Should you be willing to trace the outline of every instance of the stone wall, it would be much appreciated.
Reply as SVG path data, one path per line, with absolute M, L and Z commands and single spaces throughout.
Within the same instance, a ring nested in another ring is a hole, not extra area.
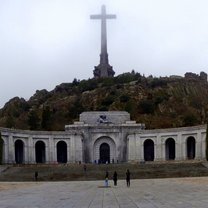
M 45 154 L 43 162 L 46 163 L 57 163 L 60 152 L 58 149 L 58 144 L 62 143 L 63 146 L 66 146 L 67 163 L 71 163 L 84 162 L 91 163 L 99 160 L 100 154 L 100 148 L 103 143 L 106 143 L 110 148 L 110 161 L 127 162 L 138 162 L 146 160 L 149 160 L 149 153 L 153 161 L 162 161 L 171 159 L 178 160 L 185 160 L 190 159 L 201 160 L 205 160 L 205 147 L 206 127 L 205 125 L 199 126 L 178 128 L 166 129 L 144 130 L 141 125 L 134 122 L 126 122 L 129 119 L 128 114 L 122 113 L 121 120 L 117 119 L 116 122 L 125 122 L 123 124 L 103 123 L 97 125 L 89 124 L 91 121 L 87 124 L 83 122 L 84 118 L 88 119 L 89 114 L 85 113 L 83 119 L 83 120 L 73 125 L 66 125 L 66 131 L 59 132 L 51 131 L 29 131 L 1 128 L 0 129 L 4 143 L 3 154 L 4 163 L 8 163 L 11 164 L 19 162 L 20 163 L 33 164 L 37 162 L 37 158 L 36 145 L 41 143 L 44 147 Z M 111 115 L 119 115 L 120 111 L 116 113 Z M 95 114 L 92 115 L 99 115 L 99 113 Z

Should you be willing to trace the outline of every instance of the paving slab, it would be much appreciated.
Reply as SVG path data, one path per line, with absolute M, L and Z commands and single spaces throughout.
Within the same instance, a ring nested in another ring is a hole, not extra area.
M 183 178 L 161 179 L 153 179 L 131 180 L 131 188 L 126 187 L 126 184 L 124 180 L 118 181 L 118 186 L 113 186 L 113 183 L 110 181 L 111 188 L 102 188 L 104 181 L 90 181 L 68 182 L 0 182 L 0 208 L 81 208 L 200 208 L 208 208 L 208 177 L 197 177 L 195 178 Z

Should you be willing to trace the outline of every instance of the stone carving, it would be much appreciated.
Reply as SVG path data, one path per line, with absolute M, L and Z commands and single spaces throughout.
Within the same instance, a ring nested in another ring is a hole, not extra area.
M 106 124 L 113 123 L 111 122 L 107 119 L 106 115 L 100 115 L 98 119 L 98 123 L 102 124 L 102 123 Z

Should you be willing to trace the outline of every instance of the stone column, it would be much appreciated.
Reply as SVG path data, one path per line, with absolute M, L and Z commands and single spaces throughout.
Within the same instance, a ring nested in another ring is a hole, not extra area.
M 30 163 L 29 158 L 29 146 L 28 141 L 29 143 L 28 138 L 24 138 L 24 142 L 23 140 L 24 144 L 23 157 L 23 162 L 26 164 Z
M 67 163 L 70 163 L 71 161 L 71 139 L 66 139 L 65 141 L 67 145 Z M 57 148 L 55 148 L 56 156 L 57 154 Z
M 155 147 L 155 161 L 160 161 L 164 159 L 163 156 L 163 155 L 162 140 L 160 135 L 158 134 L 156 138 Z
M 195 137 L 196 141 L 196 145 L 195 154 L 195 159 L 197 160 L 204 159 L 206 158 L 205 147 L 206 149 L 206 144 L 205 140 L 206 134 L 202 134 L 201 132 L 197 132 L 196 139 Z
M 73 135 L 72 134 L 71 138 L 70 142 L 71 140 L 70 145 L 70 154 L 71 152 L 70 157 L 70 162 L 75 162 L 75 136 Z
M 135 134 L 131 135 L 130 134 L 127 138 L 128 154 L 128 162 L 135 162 L 136 160 L 136 145 Z
M 30 136 L 28 138 L 28 162 L 32 164 L 34 164 L 36 162 L 35 159 L 35 147 L 34 143 L 33 138 L 34 137 Z
M 8 156 L 8 163 L 11 164 L 15 163 L 15 154 L 14 141 L 13 136 L 11 133 L 9 136 L 9 141 L 8 146 L 9 144 L 8 153 L 9 153 Z
M 49 162 L 49 157 L 50 159 L 49 152 L 50 149 L 49 144 L 49 138 L 47 139 L 45 139 L 45 163 L 48 164 Z
M 55 148 L 54 143 L 54 139 L 51 135 L 49 138 L 48 144 L 49 148 L 48 152 L 49 151 L 48 153 L 49 157 L 48 162 L 50 163 L 54 163 L 56 160 L 54 157 Z
M 82 154 L 82 137 L 80 135 L 76 135 L 78 136 L 75 136 L 75 142 L 74 140 L 75 144 L 75 161 L 78 161 L 83 162 L 82 157 L 83 159 Z
M 187 160 L 187 137 L 182 135 L 181 135 L 181 159 L 183 160 Z
M 2 135 L 2 138 L 4 142 L 3 145 L 4 143 L 3 150 L 3 163 L 5 164 L 9 163 L 9 156 L 8 158 L 9 153 L 8 148 L 9 150 L 9 146 L 8 142 L 9 144 L 8 137 L 3 137 Z
M 135 149 L 136 159 L 137 161 L 141 161 L 140 152 L 140 135 L 139 134 L 135 134 L 135 143 L 136 141 Z
M 166 138 L 162 138 L 162 135 L 161 137 L 161 158 L 162 156 L 161 160 L 166 161 L 167 157 L 166 159 L 166 145 L 165 144 Z
M 181 150 L 182 146 L 182 140 L 181 133 L 178 133 L 176 138 L 175 139 L 175 160 L 182 160 L 183 159 L 182 156 L 182 148 Z

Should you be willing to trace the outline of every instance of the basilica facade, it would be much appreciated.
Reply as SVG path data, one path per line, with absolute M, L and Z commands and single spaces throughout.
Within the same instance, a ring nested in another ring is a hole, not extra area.
M 122 111 L 110 111 L 102 112 L 84 112 L 80 114 L 80 118 L 78 122 L 74 122 L 74 124 L 65 126 L 65 131 L 35 131 L 0 128 L 1 134 L 3 141 L 3 163 L 8 164 L 29 164 L 44 163 L 48 164 L 67 163 L 110 163 L 155 161 L 178 160 L 205 160 L 206 157 L 205 152 L 206 125 L 199 126 L 165 129 L 145 130 L 145 125 L 136 123 L 135 121 L 131 121 L 129 113 Z

